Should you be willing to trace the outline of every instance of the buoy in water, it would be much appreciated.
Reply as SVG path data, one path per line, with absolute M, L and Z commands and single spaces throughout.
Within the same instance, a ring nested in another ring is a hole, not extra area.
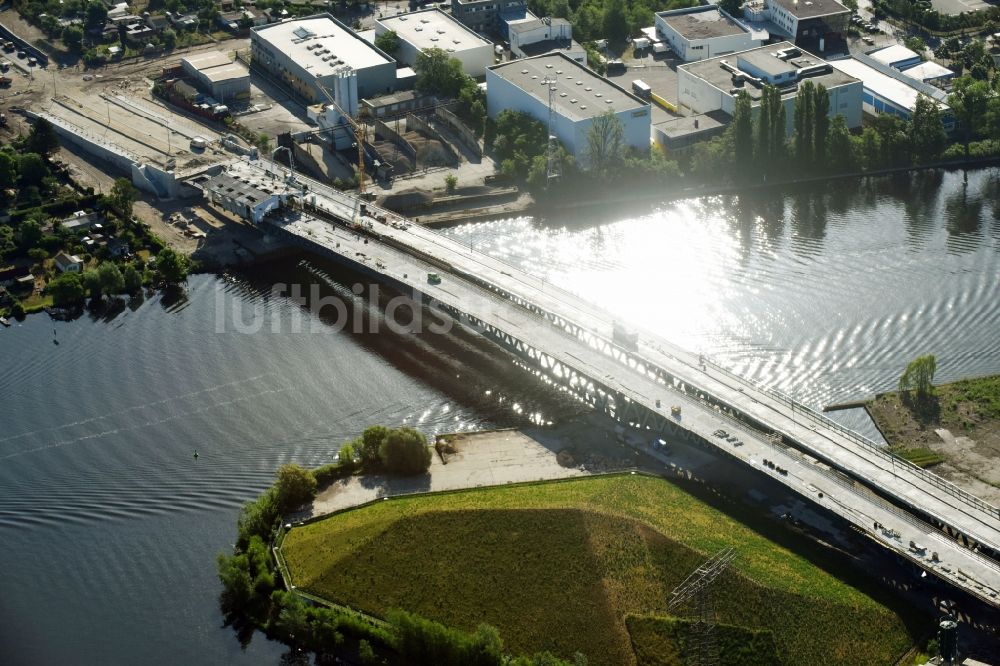
M 193 456 L 196 460 L 197 459 L 199 458 L 199 454 L 196 450 L 193 454 Z

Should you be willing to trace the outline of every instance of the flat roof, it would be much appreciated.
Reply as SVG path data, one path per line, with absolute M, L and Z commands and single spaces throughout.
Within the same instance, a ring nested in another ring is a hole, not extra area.
M 621 87 L 571 59 L 559 51 L 491 66 L 488 71 L 512 83 L 546 105 L 549 100 L 549 90 L 542 82 L 547 76 L 557 80 L 554 84 L 553 105 L 558 113 L 573 120 L 582 120 L 600 115 L 609 109 L 613 109 L 617 112 L 648 106 L 646 102 Z
M 955 72 L 933 61 L 926 61 L 912 67 L 902 70 L 904 74 L 918 80 L 924 81 L 946 77 L 955 76 Z
M 689 40 L 698 39 L 706 39 L 748 33 L 749 30 L 722 12 L 716 6 L 709 5 L 661 12 L 657 14 L 663 21 L 683 37 Z
M 419 49 L 439 48 L 452 52 L 487 46 L 492 49 L 492 43 L 479 35 L 449 15 L 436 8 L 432 8 L 379 19 L 378 22 L 387 29 L 395 31 L 399 37 Z
M 692 116 L 672 117 L 666 120 L 654 123 L 654 127 L 661 131 L 666 136 L 671 139 L 708 132 L 716 131 L 727 126 L 731 119 L 729 115 L 724 112 L 718 110 L 707 113 Z
M 560 18 L 538 18 L 526 19 L 510 23 L 509 28 L 510 31 L 519 33 L 525 31 L 532 30 L 544 27 L 571 25 L 568 20 Z
M 849 13 L 849 9 L 836 0 L 767 0 L 771 3 L 781 7 L 797 18 L 803 19 L 843 13 Z
M 733 88 L 732 73 L 722 66 L 723 61 L 736 68 L 740 60 L 747 62 L 765 72 L 772 75 L 791 70 L 798 70 L 809 66 L 826 64 L 824 60 L 786 41 L 758 47 L 705 60 L 680 65 L 678 69 L 683 69 L 727 93 Z M 812 75 L 807 77 L 811 82 L 824 85 L 828 90 L 840 86 L 855 82 L 856 78 L 833 67 L 832 71 Z M 748 82 L 742 87 L 755 102 L 760 99 L 762 90 Z M 779 51 L 792 48 L 800 50 L 800 54 L 783 61 L 775 55 Z M 797 88 L 787 89 L 779 86 L 782 97 L 797 95 Z
M 879 49 L 868 54 L 871 58 L 890 66 L 894 63 L 921 57 L 917 53 L 906 47 L 900 44 L 893 45 Z
M 330 14 L 322 14 L 253 28 L 253 34 L 272 48 L 284 54 L 291 60 L 317 78 L 331 75 L 348 67 L 358 70 L 387 63 L 395 63 L 392 59 L 364 40 Z
M 234 61 L 227 54 L 217 51 L 211 51 L 207 52 L 186 56 L 181 60 L 190 66 L 197 70 L 200 70 L 229 64 Z
M 920 91 L 902 81 L 882 73 L 872 67 L 853 58 L 839 60 L 829 63 L 836 69 L 863 82 L 864 88 L 902 108 L 913 110 Z M 948 108 L 943 104 L 938 102 L 940 108 Z
M 244 79 L 249 79 L 249 72 L 247 68 L 240 63 L 232 62 L 228 64 L 214 67 L 200 71 L 200 73 L 210 81 L 216 83 L 229 80 Z

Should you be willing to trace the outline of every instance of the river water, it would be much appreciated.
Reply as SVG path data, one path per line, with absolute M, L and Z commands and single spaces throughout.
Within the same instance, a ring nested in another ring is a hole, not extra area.
M 284 649 L 258 636 L 242 651 L 230 630 L 221 627 L 213 558 L 231 545 L 238 506 L 265 487 L 277 465 L 291 460 L 313 466 L 330 460 L 341 443 L 371 423 L 412 424 L 431 432 L 571 419 L 577 410 L 475 338 L 353 332 L 372 312 L 353 315 L 344 331 L 271 290 L 276 281 L 320 284 L 320 295 L 352 299 L 354 275 L 308 260 L 272 264 L 247 277 L 194 276 L 182 300 L 154 296 L 111 313 L 62 323 L 37 315 L 0 333 L 0 558 L 4 573 L 0 607 L 0 664 L 275 664 Z M 462 226 L 444 232 L 585 296 L 627 319 L 815 406 L 890 389 L 908 360 L 921 353 L 937 354 L 940 381 L 1000 371 L 1000 171 L 984 170 L 971 173 L 934 173 L 846 182 L 788 193 L 761 192 L 741 197 L 708 197 L 646 207 L 567 213 L 546 220 L 516 219 Z M 847 422 L 866 428 L 860 418 L 842 415 Z

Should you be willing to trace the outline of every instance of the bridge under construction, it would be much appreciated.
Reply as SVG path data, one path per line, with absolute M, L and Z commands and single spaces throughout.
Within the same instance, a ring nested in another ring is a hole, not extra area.
M 647 331 L 629 329 L 595 305 L 508 264 L 387 211 L 271 163 L 239 160 L 228 165 L 222 178 L 245 189 L 242 208 L 215 190 L 210 177 L 199 184 L 208 196 L 276 234 L 422 300 L 498 344 L 556 388 L 626 424 L 647 430 L 651 436 L 686 438 L 747 465 L 838 516 L 883 547 L 990 606 L 1000 609 L 1000 510 L 930 472 L 889 454 L 884 448 L 781 393 L 754 384 Z

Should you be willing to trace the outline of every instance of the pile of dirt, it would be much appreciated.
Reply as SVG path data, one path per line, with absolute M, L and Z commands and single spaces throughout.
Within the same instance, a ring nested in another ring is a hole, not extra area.
M 376 203 L 380 206 L 395 211 L 401 211 L 421 207 L 431 204 L 434 198 L 433 193 L 423 190 L 413 189 L 409 189 L 400 192 L 392 193 L 380 198 Z

